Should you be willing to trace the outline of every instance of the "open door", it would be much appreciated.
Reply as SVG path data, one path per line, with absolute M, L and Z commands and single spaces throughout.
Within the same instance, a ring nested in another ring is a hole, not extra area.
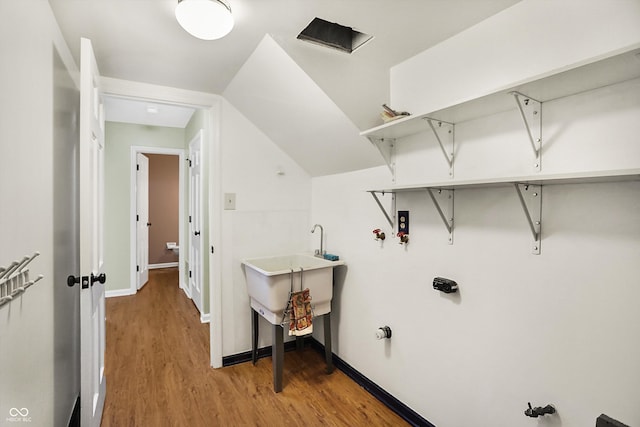
M 201 234 L 202 228 L 202 179 L 201 175 L 202 149 L 202 136 L 203 132 L 201 129 L 189 144 L 189 174 L 190 178 L 189 193 L 189 216 L 190 220 L 189 227 L 189 240 L 190 244 L 189 249 L 189 292 L 192 299 L 198 310 L 202 314 L 202 278 L 203 243 Z
M 80 309 L 81 382 L 81 425 L 85 427 L 100 426 L 106 391 L 106 383 L 104 373 L 105 335 L 105 277 L 103 257 L 104 157 L 104 112 L 99 85 L 99 73 L 90 40 L 82 38 L 81 43 L 81 82 L 79 164 L 80 200 L 80 267 L 81 274 Z
M 137 276 L 137 290 L 141 289 L 148 281 L 149 273 L 149 228 L 151 224 L 149 221 L 149 158 L 141 153 L 136 153 L 136 230 L 137 264 L 136 268 Z

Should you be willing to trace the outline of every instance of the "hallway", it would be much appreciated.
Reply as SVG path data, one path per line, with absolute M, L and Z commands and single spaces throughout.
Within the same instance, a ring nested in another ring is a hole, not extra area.
M 271 358 L 260 359 L 255 367 L 250 362 L 215 370 L 209 367 L 209 325 L 200 323 L 197 310 L 177 286 L 178 274 L 177 269 L 150 270 L 150 282 L 137 295 L 107 299 L 106 303 L 107 323 L 106 369 L 107 391 L 102 426 L 312 426 L 316 425 L 345 426 L 392 426 L 405 425 L 404 421 L 340 371 L 327 376 L 324 372 L 324 359 L 314 350 L 306 348 L 301 352 L 286 352 L 285 357 L 283 393 L 275 394 L 272 388 Z

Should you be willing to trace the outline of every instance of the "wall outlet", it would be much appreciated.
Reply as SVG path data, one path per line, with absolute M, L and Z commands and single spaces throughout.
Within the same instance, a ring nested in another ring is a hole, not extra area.
M 398 233 L 403 232 L 401 233 L 409 234 L 409 211 L 398 211 Z
M 224 196 L 224 209 L 227 210 L 235 210 L 236 206 L 236 194 L 234 193 L 225 193 Z

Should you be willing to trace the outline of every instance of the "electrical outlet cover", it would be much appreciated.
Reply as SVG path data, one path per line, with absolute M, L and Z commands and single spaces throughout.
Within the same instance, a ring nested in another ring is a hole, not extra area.
M 406 234 L 409 234 L 409 211 L 398 211 L 398 233 L 402 232 Z

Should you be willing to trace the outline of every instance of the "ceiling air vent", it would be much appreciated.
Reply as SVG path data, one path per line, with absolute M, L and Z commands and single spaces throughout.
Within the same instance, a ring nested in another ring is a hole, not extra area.
M 350 54 L 373 38 L 373 36 L 354 30 L 353 28 L 330 22 L 316 17 L 309 24 L 297 37 L 299 39 L 342 51 Z

